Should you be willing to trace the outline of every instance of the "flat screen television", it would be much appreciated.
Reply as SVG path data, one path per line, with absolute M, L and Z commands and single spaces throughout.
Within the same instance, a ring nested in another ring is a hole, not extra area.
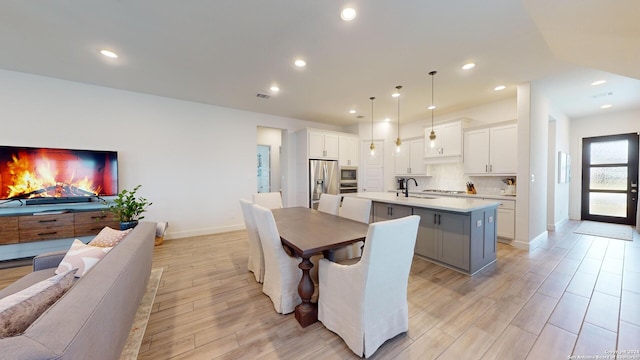
M 67 149 L 0 146 L 0 200 L 25 199 L 27 204 L 39 204 L 90 201 L 92 197 L 111 196 L 118 194 L 118 162 L 117 152 L 113 151 L 79 150 Z

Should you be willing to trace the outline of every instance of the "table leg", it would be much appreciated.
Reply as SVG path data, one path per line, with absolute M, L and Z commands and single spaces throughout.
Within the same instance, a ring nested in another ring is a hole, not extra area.
M 299 294 L 303 302 L 295 307 L 295 317 L 299 323 L 303 328 L 317 321 L 317 304 L 312 303 L 311 300 L 314 290 L 314 285 L 310 275 L 310 270 L 313 266 L 313 264 L 310 260 L 310 256 L 302 259 L 299 267 L 303 272 L 298 288 Z

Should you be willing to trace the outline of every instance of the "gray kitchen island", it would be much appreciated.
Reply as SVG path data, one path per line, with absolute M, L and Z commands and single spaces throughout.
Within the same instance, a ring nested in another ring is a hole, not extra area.
M 496 211 L 499 201 L 415 195 L 405 197 L 401 194 L 378 192 L 363 192 L 343 195 L 369 199 L 373 201 L 372 212 L 372 218 L 374 222 L 398 218 L 414 214 L 421 217 L 414 253 L 433 262 L 470 275 L 474 274 L 486 266 L 496 261 L 497 244 L 496 223 Z

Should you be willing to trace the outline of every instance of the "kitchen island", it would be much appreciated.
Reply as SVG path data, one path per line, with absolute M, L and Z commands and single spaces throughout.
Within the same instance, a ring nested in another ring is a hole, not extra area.
M 440 197 L 430 195 L 411 195 L 407 197 L 393 193 L 377 192 L 364 192 L 343 195 L 369 199 L 373 201 L 372 214 L 374 222 L 398 218 L 414 214 L 421 217 L 415 248 L 416 254 L 436 263 L 470 275 L 474 274 L 486 266 L 496 261 L 497 245 L 496 222 L 496 209 L 500 202 L 496 201 L 462 198 Z

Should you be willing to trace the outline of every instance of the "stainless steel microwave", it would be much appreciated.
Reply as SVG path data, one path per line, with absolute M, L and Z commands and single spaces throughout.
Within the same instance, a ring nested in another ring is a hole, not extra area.
M 352 167 L 346 166 L 340 168 L 340 182 L 343 183 L 357 183 L 358 178 L 357 175 L 358 170 L 357 167 Z

